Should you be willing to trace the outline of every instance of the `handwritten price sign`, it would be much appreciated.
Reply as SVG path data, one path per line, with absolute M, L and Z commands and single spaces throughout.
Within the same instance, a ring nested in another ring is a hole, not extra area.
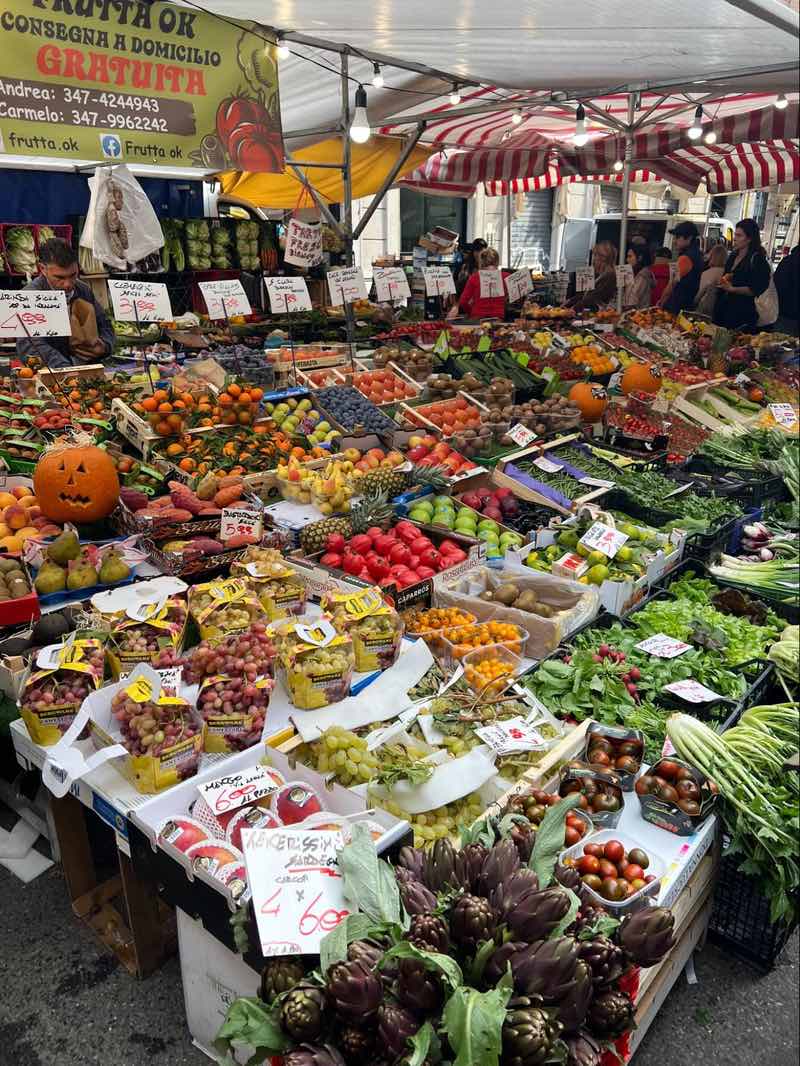
M 241 283 L 237 278 L 198 283 L 206 304 L 209 318 L 214 319 L 223 319 L 236 315 L 251 315 L 251 306 Z
M 584 292 L 591 291 L 595 286 L 595 271 L 594 267 L 587 267 L 576 270 L 576 292 Z
M 254 766 L 238 773 L 225 775 L 197 787 L 211 811 L 221 814 L 234 811 L 246 803 L 251 804 L 277 791 L 278 787 L 264 766 Z
M 223 508 L 220 526 L 220 538 L 224 543 L 235 536 L 251 536 L 260 540 L 263 532 L 263 511 L 255 507 L 233 507 Z
M 424 273 L 426 292 L 426 296 L 445 296 L 451 294 L 455 294 L 455 284 L 451 270 L 446 266 L 429 266 L 424 268 Z
M 519 446 L 524 448 L 536 439 L 537 434 L 520 423 L 518 423 L 510 428 L 507 435 Z
M 410 298 L 410 291 L 405 271 L 400 267 L 373 267 L 373 276 L 377 300 L 394 302 L 403 299 Z
M 711 702 L 720 698 L 720 694 L 706 687 L 694 679 L 690 678 L 668 684 L 663 687 L 668 691 L 691 703 L 698 703 Z
M 22 337 L 63 337 L 71 335 L 71 327 L 65 293 L 58 291 L 16 291 L 2 290 L 0 294 L 0 338 L 7 339 Z
M 610 559 L 615 557 L 618 552 L 628 539 L 627 535 L 601 522 L 595 522 L 578 542 L 591 550 L 600 551 Z
M 504 293 L 503 280 L 502 275 L 499 269 L 480 269 L 479 274 L 480 294 L 481 298 L 498 298 L 503 297 Z
M 488 726 L 475 729 L 477 735 L 500 756 L 518 752 L 536 750 L 545 746 L 546 742 L 541 733 L 520 716 Z
M 787 429 L 796 425 L 798 420 L 797 410 L 789 403 L 783 402 L 769 404 L 769 410 L 776 422 L 780 425 Z
M 505 280 L 505 283 L 509 301 L 513 303 L 523 298 L 526 294 L 532 290 L 533 284 L 529 270 L 522 269 L 508 275 Z
M 173 320 L 173 313 L 166 285 L 162 283 L 121 280 L 108 280 L 108 287 L 115 318 L 120 321 L 156 322 Z
M 677 657 L 692 649 L 690 645 L 664 634 L 656 634 L 636 644 L 636 648 L 656 657 L 668 659 Z
M 343 844 L 342 834 L 335 831 L 312 831 L 296 828 L 242 830 L 243 846 L 262 952 L 265 957 L 293 954 L 318 954 L 321 940 L 352 912 L 345 899 L 337 855 Z
M 305 279 L 300 277 L 268 277 L 264 279 L 269 298 L 271 311 L 276 314 L 296 313 L 302 311 L 309 311 L 313 308 Z
M 330 269 L 327 274 L 327 281 L 332 306 L 339 306 L 359 300 L 367 300 L 366 284 L 360 268 L 356 266 Z

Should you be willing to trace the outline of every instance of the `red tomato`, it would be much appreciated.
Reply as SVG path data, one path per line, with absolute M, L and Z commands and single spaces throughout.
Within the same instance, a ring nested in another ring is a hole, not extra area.
M 240 170 L 254 172 L 280 172 L 283 168 L 283 155 L 276 134 L 264 123 L 245 122 L 237 126 L 231 133 L 227 143 L 228 152 L 235 167 Z
M 601 859 L 599 862 L 599 871 L 601 878 L 618 878 L 619 874 L 616 865 L 607 859 Z
M 641 866 L 630 862 L 622 871 L 622 875 L 626 880 L 631 881 L 644 878 L 644 872 Z
M 605 843 L 603 847 L 603 851 L 605 858 L 615 863 L 619 862 L 622 858 L 624 854 L 624 847 L 621 842 L 614 840 L 610 840 Z
M 673 780 L 676 776 L 680 768 L 677 763 L 667 760 L 662 760 L 658 765 L 658 775 L 669 780 Z
M 603 847 L 599 844 L 587 843 L 584 848 L 584 854 L 594 856 L 599 859 L 603 857 Z
M 568 825 L 565 830 L 565 846 L 571 846 L 579 842 L 581 838 L 581 834 L 578 829 Z
M 227 146 L 228 139 L 236 127 L 245 122 L 257 123 L 262 121 L 267 114 L 258 101 L 242 96 L 224 98 L 218 108 L 216 118 L 216 128 L 219 139 Z
M 601 867 L 600 861 L 596 856 L 585 854 L 578 859 L 576 865 L 578 870 L 581 875 L 590 874 L 599 874 Z

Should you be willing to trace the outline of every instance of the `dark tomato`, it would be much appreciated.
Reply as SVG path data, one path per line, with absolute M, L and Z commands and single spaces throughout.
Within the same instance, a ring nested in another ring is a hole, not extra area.
M 655 875 L 646 875 L 644 879 L 645 883 L 646 884 L 650 884 L 654 881 L 656 880 Z
M 578 830 L 571 826 L 567 826 L 565 830 L 565 846 L 569 847 L 579 842 L 581 838 L 581 834 Z
M 570 795 L 581 791 L 581 787 L 580 782 L 574 781 L 568 783 L 564 788 L 564 795 Z
M 612 878 L 616 878 L 620 875 L 616 864 L 606 858 L 599 860 L 598 871 L 602 879 Z
M 615 764 L 615 769 L 624 773 L 635 774 L 639 768 L 639 762 L 631 756 L 624 755 L 616 759 Z
M 658 765 L 659 776 L 673 781 L 676 777 L 680 768 L 677 763 L 669 760 L 662 760 Z
M 583 791 L 587 796 L 591 796 L 597 793 L 599 790 L 597 783 L 591 779 L 582 779 Z
M 637 865 L 645 871 L 649 866 L 650 861 L 648 855 L 641 848 L 635 848 L 630 851 L 628 856 L 629 862 Z
M 560 801 L 560 796 L 553 794 L 546 795 L 545 806 L 553 806 Z
M 620 901 L 625 898 L 626 892 L 625 888 L 617 878 L 610 877 L 603 880 L 600 889 L 600 895 L 604 898 L 611 901 Z
M 587 797 L 583 793 L 580 797 L 579 808 L 585 811 L 587 811 L 591 808 Z
M 622 875 L 626 880 L 631 881 L 638 879 L 643 879 L 644 875 L 643 869 L 637 864 L 630 862 L 622 869 Z
M 688 815 L 693 816 L 699 816 L 701 810 L 700 806 L 696 801 L 689 799 L 679 799 L 677 802 L 678 807 Z
M 584 875 L 581 880 L 586 885 L 595 891 L 599 892 L 603 883 L 598 875 L 589 875 Z
M 658 775 L 653 775 L 653 779 L 656 783 L 656 792 L 661 788 L 666 786 L 670 783 L 666 779 Z
M 616 863 L 620 862 L 625 852 L 623 844 L 617 840 L 609 840 L 603 845 L 603 849 L 605 858 L 612 862 Z
M 602 750 L 609 754 L 611 754 L 613 750 L 613 745 L 609 739 L 602 737 L 593 738 L 590 740 L 589 751 L 590 755 L 594 750 Z
M 642 746 L 640 742 L 636 741 L 625 741 L 618 746 L 617 751 L 618 755 L 632 756 L 640 758 L 642 753 Z
M 631 883 L 634 887 L 636 892 L 641 889 L 646 886 L 645 880 L 640 878 L 641 879 L 634 879 Z
M 584 846 L 584 854 L 588 856 L 593 856 L 598 858 L 598 859 L 603 857 L 603 845 L 589 843 Z
M 566 825 L 579 830 L 585 830 L 585 822 L 578 816 L 570 811 L 566 818 Z
M 678 772 L 676 775 L 676 781 L 689 780 L 694 780 L 694 776 L 691 770 L 685 767 L 679 767 Z
M 547 802 L 549 794 L 541 790 L 534 790 L 532 793 L 533 798 L 537 804 L 543 804 Z
M 590 763 L 594 766 L 599 766 L 603 767 L 612 765 L 612 758 L 611 754 L 603 750 L 595 748 L 589 754 Z
M 675 789 L 670 785 L 665 785 L 659 789 L 658 796 L 666 802 L 672 803 L 674 804 L 678 802 L 678 794 Z
M 678 780 L 675 787 L 678 796 L 683 799 L 689 799 L 698 801 L 700 796 L 700 789 L 694 780 Z
M 626 897 L 630 897 L 636 893 L 637 889 L 632 881 L 623 880 L 621 883 L 626 886 Z
M 601 869 L 601 862 L 596 856 L 584 854 L 576 861 L 576 867 L 581 875 L 590 874 L 598 874 Z
M 620 802 L 615 796 L 598 793 L 592 797 L 592 809 L 596 812 L 605 812 L 614 813 L 620 809 Z
M 645 775 L 637 780 L 634 787 L 637 795 L 642 796 L 651 794 L 655 791 L 657 787 L 655 778 L 649 775 Z

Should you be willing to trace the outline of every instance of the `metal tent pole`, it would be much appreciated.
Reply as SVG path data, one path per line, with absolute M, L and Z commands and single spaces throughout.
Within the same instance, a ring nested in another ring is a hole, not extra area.
M 506 256 L 506 264 L 509 270 L 513 269 L 512 260 L 511 242 L 512 234 L 512 200 L 511 183 L 509 180 L 509 190 L 506 195 L 505 200 Z
M 627 124 L 625 132 L 625 152 L 623 170 L 622 210 L 621 215 L 619 259 L 619 266 L 625 266 L 628 222 L 630 182 L 633 148 L 633 128 L 636 101 L 634 93 L 628 93 L 628 105 Z M 621 312 L 624 293 L 624 286 L 617 285 L 617 310 Z
M 342 178 L 344 193 L 343 211 L 344 215 L 343 224 L 345 248 L 345 261 L 347 266 L 353 266 L 353 225 L 351 152 L 350 129 L 351 122 L 349 88 L 349 58 L 347 52 L 342 52 L 340 58 L 342 122 Z M 344 305 L 347 341 L 350 353 L 350 370 L 352 375 L 354 367 L 355 321 L 351 303 L 345 300 Z

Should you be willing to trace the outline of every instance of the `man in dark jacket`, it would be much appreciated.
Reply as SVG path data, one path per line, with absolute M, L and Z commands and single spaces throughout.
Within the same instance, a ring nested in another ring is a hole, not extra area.
M 33 291 L 56 290 L 65 292 L 68 308 L 77 299 L 84 300 L 93 307 L 97 324 L 98 338 L 94 341 L 81 341 L 81 348 L 99 361 L 111 354 L 114 344 L 114 330 L 106 313 L 87 284 L 78 280 L 79 267 L 77 257 L 70 245 L 58 238 L 53 238 L 42 243 L 39 250 L 40 274 L 25 288 Z M 73 354 L 71 337 L 59 338 L 22 338 L 17 340 L 17 353 L 20 358 L 37 357 L 50 368 L 80 365 L 87 360 Z
M 797 335 L 800 321 L 800 243 L 794 247 L 789 255 L 784 257 L 776 269 L 773 278 L 778 295 L 779 303 L 779 317 L 773 328 L 777 332 Z
M 700 247 L 698 230 L 694 223 L 687 221 L 680 223 L 670 231 L 673 236 L 675 248 L 678 254 L 677 265 L 677 275 L 669 284 L 661 297 L 660 304 L 664 309 L 676 315 L 685 310 L 690 310 L 694 307 L 704 266 L 703 256 Z

